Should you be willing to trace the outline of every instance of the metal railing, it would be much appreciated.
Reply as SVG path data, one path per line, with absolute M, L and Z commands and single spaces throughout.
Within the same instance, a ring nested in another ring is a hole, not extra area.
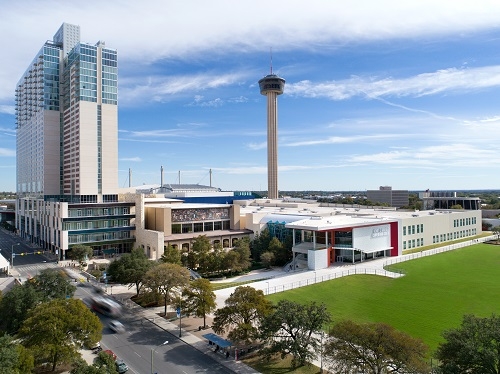
M 321 275 L 314 275 L 310 278 L 304 279 L 289 283 L 272 286 L 268 285 L 264 291 L 265 295 L 281 292 L 319 283 L 351 275 L 375 275 L 384 276 L 392 278 L 397 278 L 403 276 L 404 274 L 397 272 L 389 271 L 380 269 L 359 267 L 354 266 L 352 269 L 343 270 Z
M 376 275 L 394 278 L 398 278 L 404 276 L 404 272 L 397 270 L 389 270 L 364 267 L 363 265 L 369 266 L 369 262 L 362 264 L 353 264 L 351 268 L 344 270 L 337 270 L 327 274 L 317 275 L 316 273 L 310 278 L 298 280 L 293 282 L 273 286 L 269 285 L 269 281 L 266 281 L 266 288 L 263 290 L 265 295 L 281 292 L 298 288 L 351 275 Z M 411 260 L 446 252 L 496 239 L 498 236 L 493 235 L 485 237 L 476 238 L 462 242 L 449 245 L 433 249 L 423 251 L 388 259 L 383 264 L 383 269 L 387 266 Z

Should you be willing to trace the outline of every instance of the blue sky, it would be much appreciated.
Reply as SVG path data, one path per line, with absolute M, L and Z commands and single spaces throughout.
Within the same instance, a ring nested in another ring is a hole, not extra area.
M 165 183 L 189 183 L 209 184 L 212 169 L 212 185 L 227 190 L 267 190 L 266 115 L 266 98 L 259 93 L 258 80 L 269 73 L 271 47 L 273 72 L 286 79 L 285 93 L 278 98 L 279 190 L 366 190 L 389 184 L 395 189 L 426 190 L 499 189 L 500 156 L 500 1 L 392 1 L 384 0 L 324 1 L 320 0 L 232 1 L 138 1 L 104 2 L 100 1 L 0 0 L 0 40 L 3 52 L 0 61 L 0 190 L 15 191 L 15 130 L 14 91 L 16 83 L 43 43 L 52 37 L 63 21 L 81 26 L 81 41 L 93 43 L 103 39 L 107 46 L 119 50 L 119 186 L 128 187 L 128 169 L 132 170 L 132 185 L 159 183 L 163 165 Z

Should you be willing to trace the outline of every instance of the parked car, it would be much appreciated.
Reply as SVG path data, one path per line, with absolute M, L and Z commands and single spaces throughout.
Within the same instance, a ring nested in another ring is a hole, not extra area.
M 129 368 L 123 360 L 120 359 L 115 362 L 116 366 L 116 368 L 119 374 L 121 374 L 127 372 Z
M 117 333 L 121 333 L 125 332 L 125 328 L 123 324 L 120 322 L 116 320 L 113 320 L 109 322 L 109 327 L 113 332 Z
M 112 360 L 116 360 L 117 358 L 116 354 L 114 354 L 114 352 L 110 350 L 105 350 L 102 352 L 109 355 L 114 359 Z

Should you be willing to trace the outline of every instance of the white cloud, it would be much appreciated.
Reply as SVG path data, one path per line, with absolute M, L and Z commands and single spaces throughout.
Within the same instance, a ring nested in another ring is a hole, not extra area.
M 267 52 L 271 45 L 277 50 L 332 49 L 339 45 L 359 41 L 414 37 L 438 34 L 452 34 L 497 27 L 500 2 L 491 0 L 476 2 L 460 0 L 452 2 L 429 0 L 398 1 L 390 0 L 352 0 L 347 4 L 343 1 L 303 0 L 275 0 L 270 8 L 267 0 L 236 2 L 226 0 L 166 2 L 162 0 L 135 1 L 123 0 L 118 7 L 114 2 L 91 0 L 83 2 L 62 2 L 58 0 L 25 0 L 23 1 L 3 1 L 0 19 L 0 41 L 9 58 L 0 60 L 0 100 L 11 100 L 16 82 L 45 40 L 50 40 L 62 21 L 81 25 L 83 41 L 94 43 L 104 37 L 109 41 L 109 46 L 119 51 L 121 61 L 135 64 L 134 69 L 141 69 L 140 64 L 146 63 L 151 66 L 160 59 L 197 59 L 206 58 L 219 59 L 230 53 L 243 53 L 255 51 Z M 169 93 L 182 92 L 189 86 L 196 87 L 196 83 L 185 80 L 177 82 L 155 82 L 151 87 L 159 92 L 157 99 L 164 99 Z M 130 99 L 148 91 L 149 85 L 137 84 L 137 89 L 121 92 L 122 99 Z M 110 14 L 116 22 L 110 22 Z
M 267 147 L 267 141 L 263 141 L 265 142 L 257 143 L 251 143 L 247 144 L 247 147 L 252 150 L 257 150 L 266 149 Z
M 316 140 L 306 140 L 298 142 L 293 142 L 286 144 L 281 145 L 290 147 L 301 146 L 321 145 L 330 144 L 355 143 L 370 141 L 370 142 L 380 140 L 394 139 L 395 138 L 400 137 L 400 135 L 392 134 L 385 134 L 381 135 L 377 135 L 355 136 L 334 136 Z
M 458 143 L 454 144 L 445 144 L 433 146 L 427 146 L 416 149 L 410 149 L 398 151 L 384 152 L 374 154 L 356 155 L 349 157 L 348 161 L 352 163 L 377 164 L 381 164 L 390 165 L 396 167 L 406 167 L 410 168 L 419 167 L 426 167 L 446 170 L 447 169 L 457 167 L 467 167 L 484 166 L 486 161 L 490 165 L 500 166 L 500 152 L 496 149 L 486 149 L 468 144 Z
M 0 113 L 3 113 L 13 115 L 15 114 L 15 106 L 11 105 L 0 105 Z
M 190 95 L 194 92 L 198 92 L 206 90 L 229 86 L 247 79 L 248 72 L 242 72 L 236 73 L 212 73 L 178 76 L 155 76 L 128 78 L 120 79 L 120 103 L 127 105 L 132 105 L 149 101 L 164 102 L 186 95 Z M 193 105 L 203 105 L 203 95 L 195 95 Z
M 346 100 L 357 96 L 372 99 L 378 99 L 382 97 L 397 97 L 408 96 L 417 97 L 450 91 L 471 90 L 500 86 L 500 65 L 469 69 L 449 69 L 428 73 L 420 74 L 413 77 L 400 79 L 386 78 L 381 79 L 366 77 L 354 77 L 344 80 L 315 83 L 307 80 L 287 85 L 286 93 L 293 96 L 299 96 L 315 98 L 322 97 L 334 100 Z M 397 105 L 391 103 L 385 102 L 391 105 Z
M 127 161 L 136 162 L 140 162 L 143 160 L 139 157 L 132 157 L 128 158 L 120 158 L 120 161 Z
M 12 149 L 2 148 L 0 148 L 0 157 L 15 157 L 16 155 L 16 151 Z

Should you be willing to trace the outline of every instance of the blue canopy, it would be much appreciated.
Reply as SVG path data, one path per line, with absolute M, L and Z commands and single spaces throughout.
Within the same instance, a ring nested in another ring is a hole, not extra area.
M 208 340 L 222 348 L 232 347 L 232 343 L 229 341 L 213 333 L 209 333 L 207 334 L 201 335 Z

